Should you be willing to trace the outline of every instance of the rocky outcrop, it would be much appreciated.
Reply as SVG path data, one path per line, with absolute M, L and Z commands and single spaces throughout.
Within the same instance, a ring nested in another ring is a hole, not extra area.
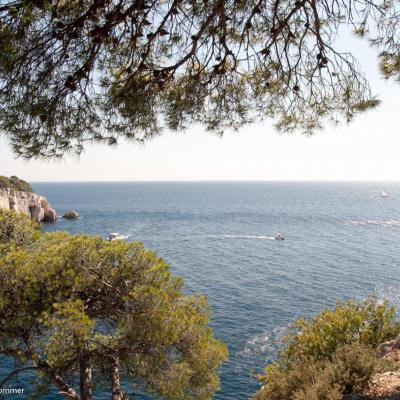
M 79 213 L 74 210 L 70 210 L 64 214 L 63 217 L 63 218 L 67 219 L 72 220 L 78 219 L 80 217 Z
M 363 393 L 364 396 L 368 396 L 369 399 L 373 398 L 382 399 L 400 399 L 400 371 L 399 370 L 395 371 L 390 371 L 382 373 L 376 374 L 371 378 L 366 388 Z
M 396 339 L 389 341 L 383 343 L 378 346 L 377 350 L 380 357 L 389 358 L 394 354 L 395 354 L 400 351 L 400 334 Z
M 12 188 L 0 188 L 0 208 L 3 209 L 11 210 L 28 215 L 33 219 L 39 222 L 45 221 L 52 222 L 56 220 L 57 216 L 55 210 L 50 205 L 46 198 L 35 193 L 16 190 Z
M 392 364 L 392 370 L 374 374 L 360 393 L 347 396 L 344 397 L 344 400 L 400 400 L 400 334 L 396 339 L 386 342 L 385 342 L 378 346 L 377 353 L 380 358 L 388 359 Z

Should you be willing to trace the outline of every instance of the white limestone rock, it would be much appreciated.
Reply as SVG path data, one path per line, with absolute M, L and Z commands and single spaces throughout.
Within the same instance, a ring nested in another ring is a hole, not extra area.
M 10 188 L 0 188 L 0 209 L 12 210 L 29 216 L 33 219 L 39 222 L 45 221 L 52 222 L 56 220 L 57 216 L 55 210 L 50 205 L 46 198 L 35 193 L 20 191 Z

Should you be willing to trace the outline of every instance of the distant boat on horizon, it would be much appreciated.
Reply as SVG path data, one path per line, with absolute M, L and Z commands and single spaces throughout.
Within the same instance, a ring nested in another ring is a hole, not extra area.
M 382 198 L 386 198 L 390 196 L 388 194 L 385 190 L 385 188 L 383 188 L 381 195 Z

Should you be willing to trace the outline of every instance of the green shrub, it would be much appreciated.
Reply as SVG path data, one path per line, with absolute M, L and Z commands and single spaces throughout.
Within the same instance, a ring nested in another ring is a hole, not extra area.
M 8 188 L 12 188 L 16 190 L 21 191 L 31 192 L 33 191 L 29 183 L 15 176 L 11 176 L 10 178 L 4 176 L 0 176 L 0 189 Z
M 12 184 L 8 177 L 2 176 L 0 176 L 0 189 L 9 188 L 13 187 L 12 186 Z
M 0 209 L 0 256 L 5 247 L 16 245 L 17 246 L 26 246 L 30 244 L 39 237 L 39 224 L 31 219 L 26 215 L 7 210 Z
M 378 359 L 374 350 L 358 343 L 353 343 L 338 347 L 330 360 L 321 361 L 313 357 L 301 357 L 296 360 L 286 369 L 280 369 L 276 364 L 269 369 L 266 385 L 255 395 L 255 400 L 341 400 L 343 395 L 359 391 L 374 373 L 385 371 L 393 367 L 389 361 Z
M 349 300 L 345 302 L 337 302 L 336 307 L 332 310 L 327 309 L 323 311 L 310 321 L 303 319 L 296 321 L 290 332 L 284 339 L 285 347 L 281 355 L 281 361 L 288 364 L 292 359 L 301 356 L 311 356 L 322 360 L 329 359 L 335 352 L 338 346 L 356 342 L 375 348 L 381 343 L 394 338 L 400 333 L 400 324 L 395 318 L 395 308 L 389 306 L 388 302 L 378 302 L 374 296 L 362 301 Z
M 374 351 L 380 343 L 392 339 L 400 333 L 400 324 L 395 318 L 395 309 L 386 302 L 378 302 L 376 298 L 371 297 L 361 302 L 354 301 L 338 302 L 333 310 L 324 310 L 313 319 L 309 321 L 302 319 L 295 322 L 289 333 L 283 340 L 285 346 L 279 355 L 278 360 L 265 369 L 265 375 L 259 378 L 264 385 L 254 398 L 260 400 L 337 400 L 342 399 L 344 393 L 351 393 L 363 386 L 372 373 L 390 368 L 387 361 L 379 360 Z

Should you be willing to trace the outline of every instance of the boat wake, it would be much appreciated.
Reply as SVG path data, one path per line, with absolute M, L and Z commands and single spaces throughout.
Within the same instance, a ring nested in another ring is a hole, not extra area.
M 223 238 L 238 239 L 248 239 L 265 240 L 276 240 L 276 238 L 272 236 L 258 235 L 233 235 L 227 234 L 223 236 L 225 237 Z
M 400 227 L 400 220 L 398 219 L 393 219 L 389 220 L 349 220 L 348 223 L 352 225 L 358 225 L 365 226 L 369 225 L 382 226 L 389 226 Z

